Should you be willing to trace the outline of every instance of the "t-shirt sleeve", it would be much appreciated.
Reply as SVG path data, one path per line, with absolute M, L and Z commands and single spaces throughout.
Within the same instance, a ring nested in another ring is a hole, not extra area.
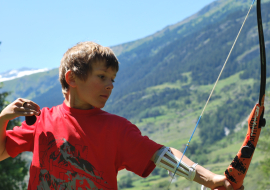
M 15 157 L 19 154 L 25 151 L 33 151 L 34 140 L 35 126 L 35 125 L 28 126 L 24 121 L 20 127 L 18 126 L 14 127 L 13 130 L 7 130 L 6 133 L 6 148 L 7 152 L 10 156 L 14 158 Z
M 120 151 L 120 158 L 122 166 L 121 165 L 120 169 L 126 168 L 128 170 L 133 172 L 142 177 L 146 177 L 154 170 L 155 166 L 154 162 L 150 160 L 154 153 L 163 146 L 153 141 L 146 136 L 142 136 L 140 131 L 137 127 L 137 126 L 127 121 L 127 125 L 123 127 L 124 129 L 120 131 L 121 136 L 120 137 L 121 139 L 119 147 L 121 147 L 119 151 Z

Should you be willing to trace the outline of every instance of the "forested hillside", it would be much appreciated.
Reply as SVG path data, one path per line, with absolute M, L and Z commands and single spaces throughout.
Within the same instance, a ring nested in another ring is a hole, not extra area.
M 154 34 L 136 41 L 111 47 L 117 55 L 120 62 L 120 69 L 117 75 L 114 90 L 104 109 L 109 112 L 126 117 L 138 126 L 144 135 L 148 135 L 152 139 L 162 144 L 183 150 L 184 146 L 188 140 L 216 79 L 227 56 L 251 3 L 245 0 L 219 0 L 213 2 L 196 14 L 174 25 L 168 26 Z M 203 117 L 187 153 L 192 159 L 218 173 L 222 173 L 237 152 L 245 135 L 246 120 L 253 106 L 258 100 L 260 84 L 260 64 L 256 9 L 253 7 L 231 56 Z M 12 93 L 8 100 L 12 101 L 19 96 L 33 100 L 43 107 L 50 107 L 62 103 L 63 99 L 61 91 L 61 86 L 58 81 L 58 68 L 53 70 L 5 82 L 0 92 L 11 91 Z M 119 178 L 121 182 L 119 188 L 148 189 L 164 189 L 167 183 L 167 173 L 158 169 L 148 178 L 143 181 L 132 174 L 120 173 Z M 269 69 L 270 51 L 270 0 L 264 0 L 262 4 L 262 15 L 263 19 L 267 61 L 267 65 Z M 261 173 L 256 168 L 262 159 L 257 151 L 251 168 L 258 174 L 247 179 L 254 179 Z M 174 188 L 196 187 L 180 179 L 175 184 Z M 266 99 L 266 118 L 270 118 L 268 108 L 269 104 Z M 267 72 L 267 90 L 269 90 L 269 78 L 270 72 Z M 252 184 L 248 190 L 258 186 Z
M 145 96 L 144 92 L 149 87 L 159 85 L 165 83 L 174 83 L 177 81 L 184 82 L 188 79 L 183 73 L 191 73 L 191 78 L 192 82 L 186 88 L 196 85 L 212 84 L 216 79 L 243 21 L 245 14 L 247 13 L 248 7 L 233 12 L 228 10 L 229 14 L 219 14 L 228 8 L 229 4 L 224 7 L 210 16 L 202 16 L 172 29 L 165 29 L 163 36 L 157 38 L 135 48 L 134 50 L 121 54 L 119 57 L 120 62 L 123 63 L 123 67 L 118 74 L 115 88 L 117 92 L 113 94 L 107 108 L 110 111 L 118 113 L 126 117 L 133 117 L 133 114 L 129 115 L 129 111 L 134 106 L 128 106 L 124 109 L 115 105 L 122 101 L 124 106 L 133 104 L 142 106 L 136 102 L 139 98 Z M 221 78 L 226 78 L 238 72 L 244 71 L 239 78 L 243 79 L 252 78 L 258 79 L 260 71 L 258 68 L 259 58 L 259 51 L 256 18 L 256 11 L 253 9 L 242 32 L 237 45 L 231 56 L 230 60 Z M 269 37 L 269 21 L 265 25 L 266 45 L 266 49 L 269 50 L 270 44 Z M 270 4 L 266 3 L 263 7 L 263 17 L 266 22 L 269 17 L 269 9 Z M 142 93 L 134 98 L 130 98 L 135 102 L 125 101 L 128 96 L 136 96 L 133 94 Z M 198 30 L 189 28 L 193 26 L 195 29 L 198 24 Z M 128 70 L 124 67 L 128 64 Z M 214 21 L 209 23 L 208 19 Z M 270 56 L 267 53 L 267 60 Z M 183 95 L 179 92 L 179 97 Z

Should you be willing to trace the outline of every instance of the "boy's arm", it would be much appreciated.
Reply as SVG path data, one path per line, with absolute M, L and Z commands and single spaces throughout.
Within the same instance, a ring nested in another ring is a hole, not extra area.
M 4 109 L 2 111 L 0 114 L 0 161 L 1 161 L 9 157 L 9 156 L 6 150 L 6 128 L 9 121 L 10 120 L 14 119 L 17 117 L 22 116 L 26 116 L 39 115 L 39 113 L 40 107 L 35 103 L 29 100 L 19 98 L 10 104 Z
M 225 176 L 215 174 L 210 171 L 199 165 L 197 165 L 196 168 L 196 173 L 194 179 L 196 182 L 212 189 L 221 186 L 226 186 L 224 187 L 228 190 L 234 190 L 229 182 L 230 181 L 227 181 Z M 173 148 L 170 148 L 171 151 L 173 155 L 180 159 L 182 157 L 182 153 L 179 151 Z M 184 155 L 182 161 L 188 165 L 191 166 L 195 163 L 192 161 Z M 158 151 L 152 156 L 151 160 L 154 162 L 156 155 Z M 245 187 L 241 187 L 242 190 Z
M 1 113 L 0 115 L 0 161 L 1 161 L 9 157 L 9 156 L 6 150 L 5 146 L 6 142 L 5 144 L 6 138 L 6 129 L 8 122 L 9 121 L 5 121 L 1 116 Z

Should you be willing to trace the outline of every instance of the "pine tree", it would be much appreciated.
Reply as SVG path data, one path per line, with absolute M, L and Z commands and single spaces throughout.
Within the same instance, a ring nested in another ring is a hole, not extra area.
M 26 163 L 27 162 L 23 160 L 19 154 L 16 158 L 8 158 L 0 162 L 0 189 L 3 190 L 15 190 L 22 189 L 22 190 L 26 189 L 26 183 L 24 182 L 24 178 L 27 174 L 28 170 Z M 8 105 L 8 102 L 6 101 L 6 97 L 10 94 L 7 92 L 2 92 L 4 93 L 0 93 L 0 114 L 4 108 Z M 19 126 L 21 124 L 18 117 L 8 123 L 7 129 L 11 129 L 15 126 Z M 1 85 L 0 83 L 0 87 L 1 89 Z
M 28 170 L 26 163 L 27 162 L 23 160 L 19 154 L 16 158 L 7 158 L 7 159 L 0 162 L 0 189 L 3 190 L 11 190 L 26 189 L 26 183 L 24 182 L 24 178 L 27 174 Z M 2 111 L 3 110 L 6 105 L 7 107 L 8 102 L 6 101 L 5 100 L 9 93 L 5 92 L 4 93 L 0 93 L 0 111 Z M 19 126 L 21 124 L 18 117 L 16 119 L 9 121 L 7 128 L 7 129 L 11 129 L 15 126 Z

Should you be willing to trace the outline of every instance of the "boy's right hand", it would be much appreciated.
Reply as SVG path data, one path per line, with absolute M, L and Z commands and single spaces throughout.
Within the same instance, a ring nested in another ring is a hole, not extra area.
M 39 115 L 40 111 L 40 107 L 34 102 L 33 101 L 21 98 L 19 98 L 13 102 L 6 107 L 0 114 L 0 119 L 3 121 L 8 121 L 20 116 L 26 116 Z

